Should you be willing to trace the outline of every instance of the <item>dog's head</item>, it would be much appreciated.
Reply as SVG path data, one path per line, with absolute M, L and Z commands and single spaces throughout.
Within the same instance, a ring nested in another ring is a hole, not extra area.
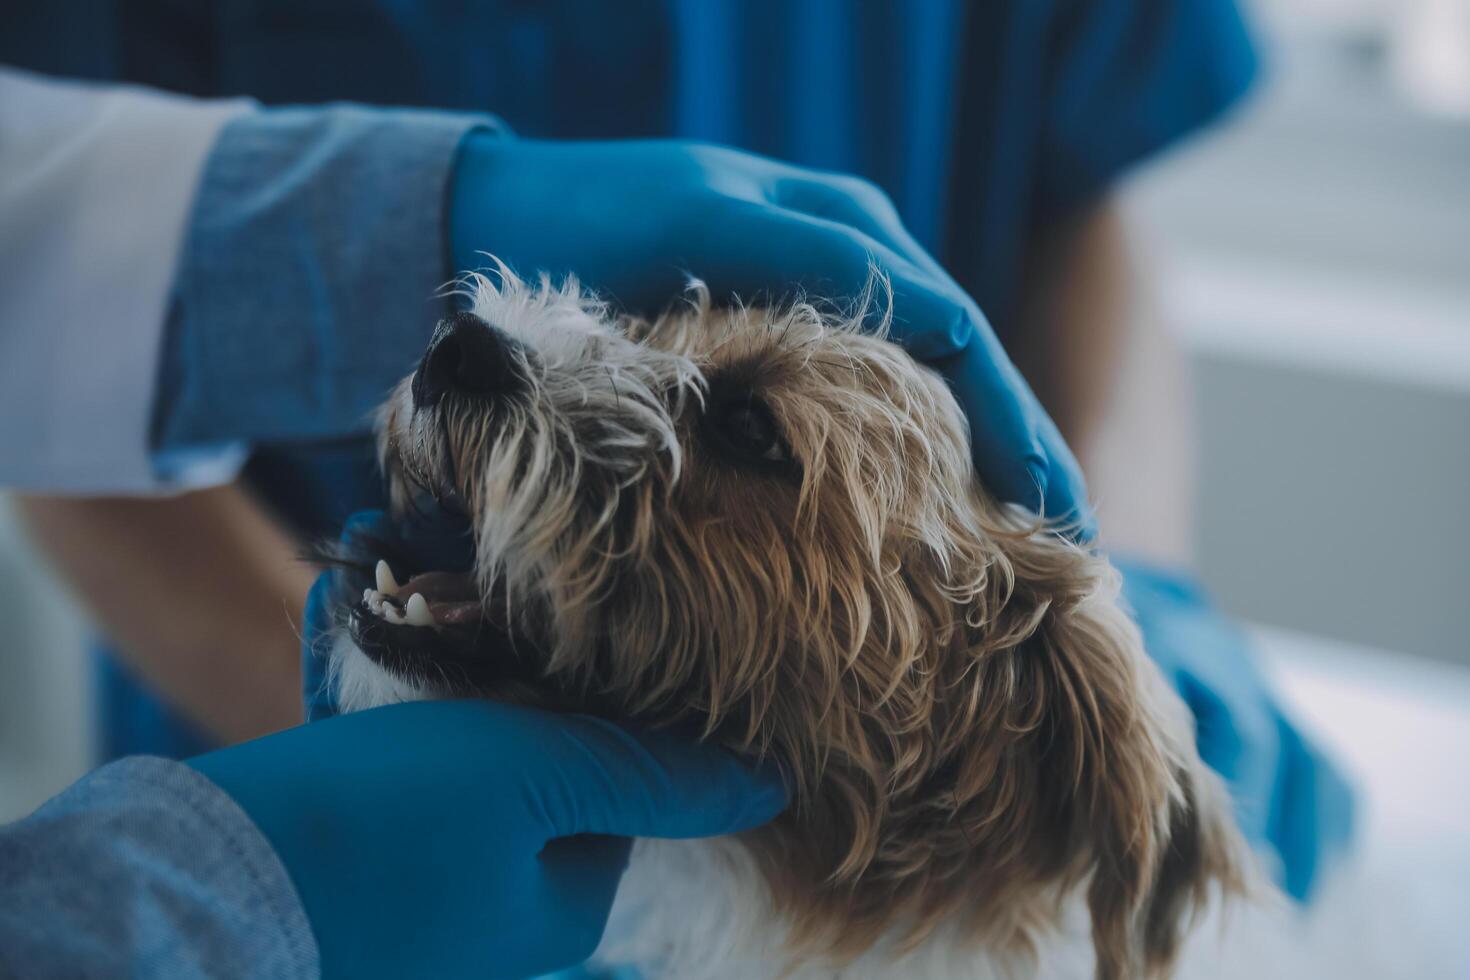
M 974 479 L 965 424 L 945 384 L 892 343 L 815 307 L 715 310 L 696 289 L 688 306 L 652 322 L 616 318 L 573 285 L 527 287 L 505 272 L 497 285 L 478 279 L 471 310 L 442 324 L 417 371 L 399 386 L 381 413 L 381 450 L 401 505 L 428 496 L 462 510 L 474 528 L 475 564 L 467 575 L 428 570 L 400 586 L 387 569 L 350 617 L 356 645 L 396 679 L 375 697 L 475 694 L 574 706 L 657 723 L 692 724 L 719 743 L 776 758 L 793 785 L 793 808 L 750 838 L 800 948 L 844 957 L 883 939 L 917 943 L 942 923 L 989 943 L 1024 947 L 1078 889 L 1087 897 L 1101 977 L 1139 975 L 1168 965 L 1183 921 L 1212 886 L 1238 883 L 1233 834 L 1217 785 L 1195 756 L 1187 713 L 1144 656 L 1139 635 L 1116 604 L 1116 580 L 1106 561 L 988 498 Z M 354 708 L 373 698 L 359 684 Z

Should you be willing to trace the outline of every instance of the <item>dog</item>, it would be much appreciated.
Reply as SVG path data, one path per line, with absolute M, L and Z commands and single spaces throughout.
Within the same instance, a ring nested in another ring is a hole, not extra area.
M 480 696 L 685 727 L 736 752 L 775 760 L 788 780 L 793 805 L 770 825 L 731 839 L 638 842 L 599 955 L 660 978 L 1097 976 L 1104 980 L 1169 974 L 1194 915 L 1211 903 L 1248 892 L 1251 873 L 1221 784 L 1196 755 L 1190 714 L 1147 657 L 1106 559 L 1024 511 L 991 498 L 975 478 L 965 422 L 945 382 L 888 339 L 880 283 L 845 309 L 800 300 L 762 307 L 717 306 L 696 282 L 683 302 L 655 319 L 620 315 L 573 281 L 524 283 L 507 268 L 463 283 L 469 309 L 441 323 L 417 369 L 397 386 L 378 415 L 379 449 L 397 509 L 433 504 L 462 513 L 473 531 L 473 552 L 459 569 L 405 569 L 380 559 L 369 588 L 344 600 L 329 678 L 343 711 L 411 699 Z

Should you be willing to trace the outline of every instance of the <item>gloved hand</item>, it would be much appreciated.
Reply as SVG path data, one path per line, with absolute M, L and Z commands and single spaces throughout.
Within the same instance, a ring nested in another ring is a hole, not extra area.
M 1274 857 L 1279 885 L 1300 902 L 1309 899 L 1329 863 L 1349 845 L 1355 808 L 1352 791 L 1328 758 L 1290 721 L 1252 659 L 1247 640 L 1228 620 L 1211 608 L 1202 592 L 1190 580 L 1114 556 L 1113 562 L 1123 574 L 1124 595 L 1143 634 L 1146 650 L 1181 694 L 1195 716 L 1197 746 L 1203 760 L 1228 781 L 1239 824 L 1248 839 Z
M 979 308 L 905 230 L 892 204 L 878 188 L 855 178 L 803 169 L 729 149 L 685 142 L 546 142 L 475 133 L 463 140 L 451 184 L 449 218 L 452 262 L 459 271 L 483 267 L 490 252 L 524 276 L 546 271 L 557 277 L 569 273 L 633 311 L 655 311 L 680 294 L 690 273 L 704 280 L 717 297 L 780 298 L 799 286 L 816 296 L 840 299 L 859 296 L 874 266 L 886 275 L 893 288 L 894 339 L 947 377 L 969 421 L 976 472 L 996 496 L 1074 523 L 1083 537 L 1091 537 L 1091 521 L 1079 468 L 1057 430 L 1009 359 Z
M 407 703 L 335 717 L 188 761 L 237 800 L 270 841 L 293 879 L 318 942 L 325 977 L 533 976 L 580 962 L 592 953 L 602 933 L 634 836 L 682 838 L 733 833 L 761 825 L 785 807 L 785 792 L 775 772 L 751 770 L 726 752 L 667 733 L 631 733 L 606 721 L 478 701 Z M 325 600 L 345 572 L 336 569 L 322 575 L 309 600 L 305 645 L 310 650 L 329 621 Z M 354 516 L 348 533 L 388 533 L 386 518 L 376 512 Z M 452 531 L 438 538 L 427 532 L 413 540 L 453 549 Z

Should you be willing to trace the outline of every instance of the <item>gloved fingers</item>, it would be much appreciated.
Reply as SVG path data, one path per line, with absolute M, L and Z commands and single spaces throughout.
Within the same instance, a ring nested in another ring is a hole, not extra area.
M 515 920 L 513 941 L 497 943 L 493 954 L 485 956 L 475 967 L 491 977 L 517 978 L 544 975 L 584 962 L 593 954 L 601 940 L 632 845 L 629 838 L 595 835 L 583 835 L 550 841 L 538 854 L 515 855 L 514 865 L 522 869 L 513 880 Z M 506 928 L 502 922 L 484 925 L 484 929 Z
M 819 218 L 849 225 L 901 256 L 937 280 L 944 281 L 958 289 L 938 261 L 911 236 L 891 199 L 880 187 L 861 178 L 840 174 L 798 172 L 776 181 L 772 191 L 773 203 Z
M 355 535 L 364 534 L 379 534 L 388 533 L 392 525 L 391 520 L 387 512 L 381 509 L 368 509 L 355 512 L 349 516 L 343 525 L 341 536 L 345 540 Z
M 1352 835 L 1355 818 L 1354 796 L 1349 785 L 1336 768 L 1289 720 L 1283 716 L 1278 718 L 1282 757 L 1281 772 L 1269 829 L 1269 836 L 1281 859 L 1283 889 L 1298 901 L 1308 901 L 1321 879 L 1321 871 L 1333 858 L 1346 849 Z
M 1196 747 L 1203 761 L 1226 781 L 1238 826 L 1251 844 L 1270 854 L 1284 881 L 1290 858 L 1283 850 L 1279 830 L 1284 791 L 1290 778 L 1284 731 L 1273 699 L 1238 633 L 1199 600 L 1163 599 L 1164 606 L 1152 608 L 1144 623 L 1147 648 L 1160 659 L 1173 661 L 1177 688 L 1196 718 Z
M 886 276 L 893 291 L 893 336 L 917 358 L 924 361 L 955 353 L 969 344 L 976 333 L 986 335 L 986 352 L 1010 363 L 983 313 L 934 258 L 909 234 L 892 204 L 880 189 L 858 178 L 804 174 L 779 181 L 775 194 L 777 206 L 756 211 L 753 221 L 772 225 L 752 233 L 769 237 L 781 257 L 757 266 L 769 282 L 792 278 L 792 270 L 802 270 L 800 281 L 826 287 L 825 296 L 858 297 L 874 270 Z
M 348 585 L 347 577 L 351 566 L 363 560 L 359 543 L 392 540 L 396 535 L 392 520 L 384 510 L 370 509 L 355 512 L 346 518 L 335 542 L 322 542 L 319 554 L 326 566 L 323 577 L 345 589 Z M 328 600 L 331 596 L 328 592 L 321 597 Z
M 313 722 L 334 716 L 337 712 L 327 680 L 326 667 L 333 630 L 337 624 L 332 621 L 333 597 L 339 587 L 336 578 L 338 571 L 329 569 L 319 575 L 308 593 L 301 633 L 302 643 L 302 691 L 307 721 Z
M 786 792 L 779 773 L 770 764 L 753 768 L 723 749 L 666 732 L 632 733 L 606 720 L 575 716 L 555 718 L 540 746 L 541 758 L 528 791 L 539 793 L 539 811 L 546 818 L 542 831 L 547 839 L 582 834 L 678 838 L 724 835 L 750 829 L 772 820 L 787 804 Z
M 411 563 L 415 568 L 458 569 L 471 567 L 474 559 L 472 530 L 467 519 L 431 503 L 410 510 L 398 517 L 381 510 L 364 510 L 352 514 L 344 524 L 339 541 L 354 559 L 362 560 L 362 544 L 378 545 L 381 549 Z
M 979 476 L 1000 498 L 1058 518 L 1085 511 L 1080 469 L 974 303 L 873 239 L 840 223 L 792 211 L 749 205 L 731 214 L 731 222 L 743 223 L 740 236 L 764 241 L 761 250 L 709 256 L 701 265 L 707 283 L 716 294 L 759 295 L 767 283 L 791 281 L 794 270 L 801 270 L 800 284 L 825 296 L 862 296 L 873 268 L 887 276 L 892 295 L 893 337 L 915 357 L 939 369 L 951 383 L 969 422 L 973 451 Z
M 724 200 L 709 213 L 690 217 L 702 229 L 712 223 L 726 230 L 720 239 L 701 234 L 699 250 L 685 255 L 686 266 L 702 278 L 718 298 L 738 297 L 746 303 L 775 303 L 787 297 L 779 289 L 798 289 L 830 300 L 852 300 L 864 294 L 876 269 L 888 277 L 896 291 L 901 283 L 906 294 L 925 294 L 933 289 L 910 283 L 922 273 L 880 243 L 850 226 L 758 201 Z M 955 350 L 969 338 L 970 325 L 952 311 L 935 329 L 958 331 L 958 336 L 940 341 L 942 350 Z
M 1143 633 L 1147 652 L 1172 681 L 1196 718 L 1196 745 L 1203 760 L 1227 781 L 1240 829 L 1250 841 L 1276 858 L 1278 877 L 1286 891 L 1298 899 L 1308 898 L 1328 860 L 1348 844 L 1352 828 L 1353 796 L 1347 783 L 1280 710 L 1241 633 L 1210 607 L 1199 586 L 1183 577 L 1119 558 L 1114 561 L 1124 573 L 1124 592 Z
M 777 302 L 787 297 L 780 288 L 799 289 L 824 299 L 849 300 L 866 295 L 875 272 L 888 278 L 893 294 L 893 335 L 920 359 L 954 352 L 966 344 L 983 317 L 947 296 L 929 275 L 876 240 L 846 224 L 763 203 L 726 200 L 710 212 L 690 217 L 702 228 L 714 223 L 723 229 L 718 240 L 703 232 L 702 252 L 685 257 L 689 268 L 698 274 L 719 298 L 739 296 L 746 303 Z M 870 314 L 885 312 L 881 306 Z
M 960 402 L 972 424 L 975 464 L 984 481 L 1004 500 L 1022 505 L 1066 526 L 1077 539 L 1090 542 L 1096 535 L 1095 518 L 1089 507 L 1080 466 L 1053 423 L 1011 363 L 983 316 L 938 261 L 911 236 L 891 201 L 879 187 L 861 179 L 836 175 L 799 175 L 779 181 L 776 193 L 779 202 L 813 217 L 851 226 L 928 276 L 937 294 L 955 299 L 965 310 L 979 342 L 977 349 L 994 364 L 1008 367 L 1006 385 L 1021 394 L 1020 408 L 1035 431 L 1035 452 L 1027 456 L 1025 471 L 992 465 L 1006 441 L 996 438 L 998 426 L 983 432 L 973 419 L 988 419 L 995 413 L 994 394 L 1001 389 L 979 385 L 955 385 L 970 394 L 989 395 L 976 403 Z M 920 345 L 908 339 L 908 349 L 921 359 Z M 878 265 L 886 269 L 879 254 Z M 897 328 L 894 335 L 905 339 Z M 958 374 L 946 374 L 954 381 Z
M 1095 525 L 1079 464 L 1025 381 L 1008 359 L 997 360 L 990 340 L 977 333 L 976 341 L 957 353 L 928 362 L 946 378 L 970 426 L 972 457 L 978 477 L 1000 500 L 1021 505 L 1068 529 L 1078 540 L 1089 541 L 1095 534 Z
M 348 586 L 344 577 L 349 573 L 343 566 L 328 566 L 316 579 L 308 594 L 301 631 L 302 653 L 302 690 L 307 720 L 313 722 L 336 716 L 337 710 L 327 678 L 327 665 L 335 629 L 342 624 L 333 621 L 333 611 Z M 364 510 L 352 514 L 345 522 L 339 538 L 340 546 L 360 537 L 377 538 L 389 533 L 391 526 L 387 513 L 381 510 Z
M 565 947 L 569 958 L 562 965 L 581 962 L 591 955 L 599 943 L 623 873 L 627 867 L 633 843 L 629 837 L 584 834 L 549 841 L 538 857 L 541 888 L 548 910 L 554 910 L 558 919 L 558 939 Z
M 1044 470 L 1044 476 L 1041 482 L 1042 514 L 1062 528 L 1068 536 L 1084 544 L 1094 541 L 1098 531 L 1095 513 L 1090 504 L 1081 467 L 1054 422 L 1037 403 L 1037 410 L 1041 412 L 1038 423 Z M 1026 504 L 1026 498 L 1004 498 Z
M 330 630 L 334 624 L 331 620 L 331 595 L 334 584 L 335 569 L 328 569 L 318 575 L 308 593 L 306 601 L 302 625 L 302 638 L 304 643 L 310 643 Z

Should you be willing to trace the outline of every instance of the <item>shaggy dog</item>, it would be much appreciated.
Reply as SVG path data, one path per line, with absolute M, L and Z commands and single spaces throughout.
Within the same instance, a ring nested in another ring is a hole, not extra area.
M 777 309 L 716 309 L 697 285 L 687 303 L 653 322 L 618 316 L 572 283 L 527 285 L 504 271 L 468 282 L 471 309 L 442 323 L 416 372 L 399 385 L 380 414 L 380 451 L 400 508 L 430 498 L 464 513 L 473 529 L 473 553 L 464 569 L 414 569 L 396 552 L 377 565 L 375 585 L 346 602 L 330 669 L 340 705 L 349 711 L 396 700 L 475 695 L 688 727 L 737 751 L 778 760 L 794 802 L 772 825 L 731 839 L 639 842 L 604 943 L 605 956 L 665 977 L 954 977 L 1092 975 L 1108 980 L 1168 973 L 1191 917 L 1213 894 L 1242 891 L 1246 865 L 1221 785 L 1195 754 L 1190 715 L 1145 655 L 1107 560 L 989 497 L 974 477 L 965 423 L 945 383 L 871 328 L 871 294 L 847 317 L 800 302 Z

